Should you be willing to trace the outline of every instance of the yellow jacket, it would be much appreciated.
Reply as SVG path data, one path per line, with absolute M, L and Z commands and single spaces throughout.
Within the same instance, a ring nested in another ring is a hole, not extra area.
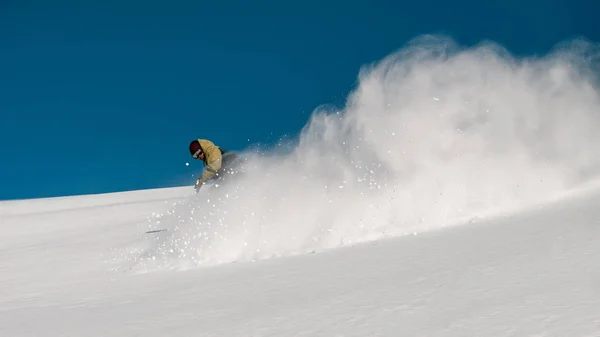
M 203 161 L 206 168 L 198 179 L 197 184 L 200 184 L 205 182 L 211 178 L 221 169 L 222 163 L 222 157 L 220 149 L 212 142 L 208 140 L 204 139 L 198 139 L 203 153 L 204 153 L 204 157 Z

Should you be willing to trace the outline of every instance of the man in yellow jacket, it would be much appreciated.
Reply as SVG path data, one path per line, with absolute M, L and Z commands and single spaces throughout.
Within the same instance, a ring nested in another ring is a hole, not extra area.
M 202 185 L 211 180 L 216 179 L 223 174 L 223 171 L 238 157 L 233 153 L 220 148 L 210 141 L 205 139 L 194 139 L 189 146 L 190 153 L 194 159 L 203 160 L 205 167 L 205 169 L 196 182 L 195 186 L 196 192 L 199 190 Z

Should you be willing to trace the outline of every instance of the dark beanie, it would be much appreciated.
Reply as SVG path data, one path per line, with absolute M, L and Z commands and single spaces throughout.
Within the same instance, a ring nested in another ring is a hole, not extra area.
M 189 148 L 190 150 L 190 154 L 193 154 L 201 148 L 198 140 L 194 140 L 190 143 Z

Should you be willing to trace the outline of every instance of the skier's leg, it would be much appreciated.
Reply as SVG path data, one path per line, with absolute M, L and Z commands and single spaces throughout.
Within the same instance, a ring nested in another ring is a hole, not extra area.
M 237 159 L 237 155 L 235 153 L 231 152 L 227 152 L 227 153 L 223 155 L 223 166 L 227 168 L 231 166 L 236 160 Z

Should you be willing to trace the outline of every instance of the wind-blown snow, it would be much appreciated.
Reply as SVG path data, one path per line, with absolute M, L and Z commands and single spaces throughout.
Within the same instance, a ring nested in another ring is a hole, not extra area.
M 155 237 L 145 250 L 131 255 L 141 269 L 158 267 L 181 268 L 317 251 L 385 237 L 417 233 L 458 223 L 504 209 L 525 206 L 560 194 L 597 176 L 600 160 L 600 113 L 600 97 L 594 68 L 597 64 L 596 46 L 579 41 L 564 45 L 545 57 L 522 59 L 513 57 L 499 46 L 489 43 L 473 48 L 463 48 L 444 38 L 423 37 L 376 64 L 361 70 L 358 85 L 343 110 L 318 108 L 291 149 L 286 153 L 249 154 L 241 176 L 179 205 L 149 225 L 153 228 L 170 228 L 170 232 Z
M 597 83 L 595 46 L 578 41 L 540 59 L 516 59 L 492 43 L 465 50 L 447 40 L 428 37 L 417 41 L 360 73 L 359 84 L 343 109 L 318 108 L 289 152 L 245 153 L 246 161 L 235 176 L 198 194 L 188 187 L 85 196 L 0 202 L 0 336 L 484 336 L 600 336 L 600 230 L 600 189 L 597 184 L 600 142 L 600 97 Z

